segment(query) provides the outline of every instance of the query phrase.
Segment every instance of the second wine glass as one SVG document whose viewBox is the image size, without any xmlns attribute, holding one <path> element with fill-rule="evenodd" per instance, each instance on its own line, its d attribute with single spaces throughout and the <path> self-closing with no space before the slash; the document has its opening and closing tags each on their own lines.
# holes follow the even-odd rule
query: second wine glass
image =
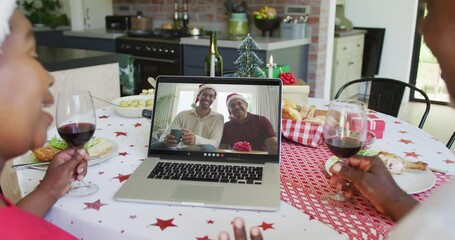
<svg viewBox="0 0 455 240">
<path fill-rule="evenodd" d="M 96 128 L 96 115 L 93 102 L 92 97 L 89 91 L 71 91 L 67 92 L 63 92 L 59 93 L 57 101 L 56 120 L 57 130 L 62 139 L 71 147 L 78 149 L 82 148 L 93 136 Z M 83 180 L 79 181 L 74 181 L 67 195 L 76 197 L 85 196 L 92 194 L 98 191 L 98 185 L 91 183 L 86 183 Z"/>
<path fill-rule="evenodd" d="M 331 152 L 340 159 L 340 162 L 344 162 L 345 159 L 354 155 L 359 151 L 366 141 L 367 131 L 367 122 L 365 105 L 361 102 L 353 100 L 342 100 L 338 99 L 331 102 L 329 108 L 324 126 L 324 137 L 325 143 Z M 342 192 L 342 185 L 339 181 L 337 188 L 337 193 L 333 195 L 326 195 L 330 198 L 337 201 L 344 201 L 345 198 Z"/>
</svg>

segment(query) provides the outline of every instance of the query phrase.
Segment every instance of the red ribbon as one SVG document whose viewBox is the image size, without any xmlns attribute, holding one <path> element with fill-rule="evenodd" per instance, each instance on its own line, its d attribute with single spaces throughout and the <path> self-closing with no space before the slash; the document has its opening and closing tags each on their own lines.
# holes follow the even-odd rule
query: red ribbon
<svg viewBox="0 0 455 240">
<path fill-rule="evenodd" d="M 280 73 L 279 78 L 282 80 L 283 84 L 292 84 L 296 83 L 296 79 L 294 75 L 293 74 L 293 73 L 288 72 L 286 73 Z"/>
<path fill-rule="evenodd" d="M 239 151 L 251 151 L 252 149 L 252 147 L 250 143 L 246 141 L 241 141 L 234 143 L 233 148 L 234 150 Z"/>
</svg>

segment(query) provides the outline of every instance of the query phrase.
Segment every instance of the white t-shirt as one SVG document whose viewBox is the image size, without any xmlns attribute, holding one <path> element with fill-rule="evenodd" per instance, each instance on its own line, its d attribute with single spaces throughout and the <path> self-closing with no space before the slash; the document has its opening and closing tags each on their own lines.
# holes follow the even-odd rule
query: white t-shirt
<svg viewBox="0 0 455 240">
<path fill-rule="evenodd" d="M 389 239 L 401 239 L 425 240 L 432 239 L 436 240 L 445 239 L 455 239 L 455 180 L 452 180 L 439 189 L 428 199 L 427 199 L 409 213 L 405 218 L 398 222 L 394 229 L 389 233 Z"/>
</svg>

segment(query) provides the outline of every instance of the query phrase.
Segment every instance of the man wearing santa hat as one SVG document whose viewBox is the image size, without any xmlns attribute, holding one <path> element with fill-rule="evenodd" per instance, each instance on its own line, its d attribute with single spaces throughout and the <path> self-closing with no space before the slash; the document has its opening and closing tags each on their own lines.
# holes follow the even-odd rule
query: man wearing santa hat
<svg viewBox="0 0 455 240">
<path fill-rule="evenodd" d="M 159 141 L 152 144 L 150 148 L 159 149 L 165 149 L 176 150 L 183 149 L 192 151 L 215 152 L 219 145 L 222 135 L 224 120 L 223 115 L 212 110 L 211 107 L 217 96 L 216 87 L 210 84 L 201 84 L 199 87 L 197 96 L 195 102 L 191 105 L 192 109 L 183 111 L 177 114 L 170 126 L 167 129 L 161 136 Z M 170 133 L 172 129 L 179 129 L 184 132 L 180 140 Z"/>
<path fill-rule="evenodd" d="M 227 96 L 226 103 L 230 116 L 231 120 L 224 124 L 223 136 L 221 140 L 220 148 L 226 149 L 231 148 L 238 142 L 247 142 L 251 145 L 252 150 L 261 151 L 266 151 L 272 154 L 277 154 L 278 139 L 270 121 L 265 117 L 247 112 L 248 104 L 245 98 L 241 94 L 233 93 Z"/>
</svg>

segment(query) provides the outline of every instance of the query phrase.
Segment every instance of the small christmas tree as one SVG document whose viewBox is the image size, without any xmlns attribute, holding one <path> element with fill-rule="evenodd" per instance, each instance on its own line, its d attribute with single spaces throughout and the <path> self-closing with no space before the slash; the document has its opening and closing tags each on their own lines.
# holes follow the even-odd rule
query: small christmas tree
<svg viewBox="0 0 455 240">
<path fill-rule="evenodd" d="M 249 34 L 248 34 L 244 40 L 240 43 L 238 48 L 239 50 L 239 58 L 233 63 L 239 66 L 237 71 L 234 73 L 234 77 L 265 77 L 263 70 L 259 66 L 263 65 L 264 63 L 256 54 L 254 50 L 260 49 L 260 47 Z"/>
</svg>

